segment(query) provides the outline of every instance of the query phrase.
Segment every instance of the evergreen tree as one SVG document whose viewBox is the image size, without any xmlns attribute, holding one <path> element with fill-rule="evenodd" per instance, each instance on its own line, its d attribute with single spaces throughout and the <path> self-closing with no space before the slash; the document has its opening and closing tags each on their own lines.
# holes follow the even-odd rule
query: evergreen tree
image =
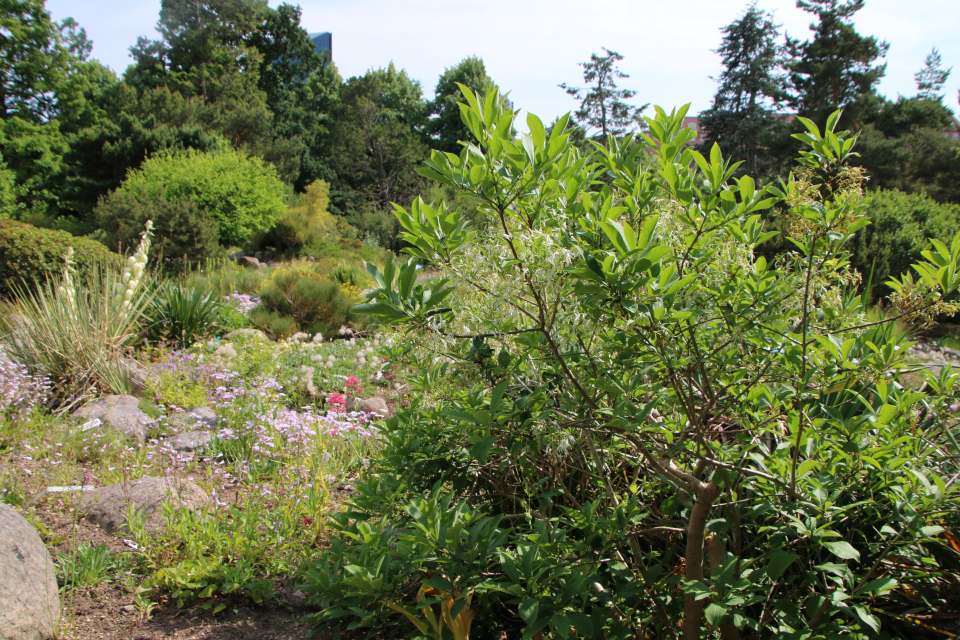
<svg viewBox="0 0 960 640">
<path fill-rule="evenodd" d="M 433 146 L 441 151 L 459 154 L 461 147 L 459 141 L 473 141 L 472 135 L 462 120 L 458 103 L 464 101 L 458 83 L 463 85 L 483 96 L 494 86 L 492 79 L 488 76 L 482 59 L 472 55 L 454 66 L 446 69 L 440 77 L 435 90 L 435 98 L 431 106 L 434 117 L 427 130 L 434 138 Z"/>
<path fill-rule="evenodd" d="M 785 98 L 785 80 L 780 72 L 781 52 L 776 41 L 779 35 L 779 26 L 775 24 L 770 13 L 759 10 L 754 2 L 747 9 L 743 16 L 722 29 L 723 37 L 721 45 L 716 52 L 721 55 L 724 69 L 718 80 L 718 87 L 711 108 L 699 115 L 699 123 L 706 133 L 704 147 L 707 152 L 714 143 L 719 143 L 727 156 L 744 161 L 747 173 L 757 175 L 764 141 L 783 124 L 774 111 Z"/>
<path fill-rule="evenodd" d="M 165 87 L 186 97 L 197 97 L 210 107 L 203 114 L 205 127 L 220 134 L 235 147 L 253 155 L 262 157 L 273 164 L 282 178 L 289 180 L 297 176 L 303 148 L 303 140 L 278 135 L 274 127 L 274 117 L 267 105 L 267 97 L 259 86 L 262 54 L 251 42 L 270 14 L 265 0 L 162 0 L 158 29 L 162 38 L 154 42 L 141 37 L 131 51 L 136 62 L 125 72 L 125 81 L 143 91 Z"/>
<path fill-rule="evenodd" d="M 429 154 L 425 129 L 429 107 L 422 97 L 421 85 L 391 63 L 387 68 L 373 69 L 361 76 L 348 79 L 341 88 L 341 100 L 333 130 L 331 156 L 337 172 L 337 180 L 330 192 L 331 205 L 361 231 L 375 236 L 384 244 L 397 250 L 396 220 L 392 213 L 392 203 L 409 203 L 420 190 L 422 180 L 415 170 Z"/>
<path fill-rule="evenodd" d="M 579 63 L 583 70 L 583 78 L 588 87 L 584 88 L 571 87 L 564 83 L 559 86 L 580 102 L 580 108 L 572 114 L 577 124 L 596 131 L 595 137 L 605 142 L 609 135 L 621 136 L 631 131 L 637 123 L 641 112 L 647 105 L 638 108 L 623 102 L 634 97 L 637 91 L 617 88 L 616 80 L 630 77 L 619 70 L 617 63 L 624 58 L 619 53 L 603 48 L 607 55 L 601 56 L 593 53 L 589 62 Z"/>
<path fill-rule="evenodd" d="M 945 70 L 941 67 L 941 57 L 939 51 L 934 47 L 926 57 L 924 68 L 915 74 L 915 79 L 918 89 L 918 97 L 925 99 L 940 101 L 945 97 L 939 93 L 945 84 L 951 73 L 952 67 Z"/>
<path fill-rule="evenodd" d="M 856 123 L 862 119 L 864 105 L 885 72 L 885 65 L 875 64 L 878 59 L 885 55 L 889 45 L 874 38 L 859 35 L 852 22 L 852 16 L 864 6 L 864 0 L 797 0 L 798 7 L 817 16 L 818 22 L 809 25 L 814 34 L 811 40 L 804 42 L 788 38 L 787 45 L 792 59 L 788 64 L 790 82 L 793 90 L 791 105 L 799 114 L 818 122 L 824 122 L 829 114 L 844 107 L 844 121 Z"/>
<path fill-rule="evenodd" d="M 300 25 L 301 11 L 300 7 L 283 4 L 275 10 L 269 9 L 261 28 L 251 36 L 249 43 L 258 50 L 262 58 L 259 74 L 259 89 L 265 93 L 267 106 L 274 115 L 275 131 L 279 138 L 302 141 L 302 149 L 298 174 L 294 182 L 299 191 L 318 179 L 330 180 L 335 177 L 329 156 L 332 118 L 338 107 L 340 85 L 343 81 L 332 62 L 326 55 L 318 53 L 306 30 Z"/>
</svg>

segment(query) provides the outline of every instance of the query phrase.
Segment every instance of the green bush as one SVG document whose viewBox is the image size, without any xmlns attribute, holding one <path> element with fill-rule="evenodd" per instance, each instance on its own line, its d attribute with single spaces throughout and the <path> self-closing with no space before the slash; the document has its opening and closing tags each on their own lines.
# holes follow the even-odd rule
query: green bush
<svg viewBox="0 0 960 640">
<path fill-rule="evenodd" d="M 64 258 L 70 246 L 74 249 L 74 262 L 78 275 L 84 276 L 98 263 L 120 265 L 120 257 L 110 251 L 102 244 L 93 240 L 75 237 L 65 232 L 37 228 L 27 224 L 7 219 L 0 219 L 0 295 L 11 297 L 19 285 L 33 290 L 37 284 L 45 282 L 51 273 L 60 273 L 64 266 Z"/>
<path fill-rule="evenodd" d="M 325 181 L 319 179 L 308 186 L 304 194 L 297 196 L 292 204 L 278 220 L 272 229 L 256 238 L 254 245 L 256 249 L 268 249 L 282 254 L 295 256 L 303 255 L 304 250 L 328 237 L 337 235 L 338 219 L 327 211 L 329 200 L 328 193 L 329 187 Z"/>
<path fill-rule="evenodd" d="M 421 383 L 438 387 L 432 398 L 417 397 L 382 428 L 383 448 L 334 525 L 340 533 L 308 573 L 305 588 L 317 594 L 314 621 L 349 628 L 411 629 L 439 604 L 476 618 L 470 638 L 677 638 L 772 639 L 904 637 L 902 611 L 912 607 L 926 619 L 952 611 L 960 590 L 960 556 L 947 536 L 960 526 L 956 404 L 960 395 L 960 374 L 949 370 L 927 375 L 923 391 L 906 390 L 899 379 L 909 345 L 893 323 L 873 320 L 864 298 L 855 294 L 845 243 L 866 223 L 860 172 L 845 166 L 855 139 L 834 131 L 839 111 L 822 131 L 808 120 L 800 165 L 782 189 L 759 188 L 713 148 L 708 159 L 687 146 L 696 133 L 682 125 L 686 109 L 656 113 L 640 148 L 615 139 L 583 158 L 559 122 L 550 134 L 533 114 L 520 141 L 512 133 L 514 116 L 493 91 L 485 97 L 467 93 L 463 117 L 478 143 L 468 154 L 433 154 L 422 173 L 468 194 L 478 204 L 479 224 L 469 226 L 459 212 L 418 201 L 395 212 L 410 252 L 441 266 L 452 282 L 417 283 L 416 259 L 371 270 L 378 287 L 357 310 L 408 331 L 409 365 L 422 368 Z M 960 288 L 960 234 L 935 246 L 896 287 L 895 310 L 916 321 L 951 302 Z M 799 250 L 774 265 L 755 253 L 769 237 L 758 214 L 778 201 L 786 204 L 791 239 Z M 436 627 L 424 636 L 449 637 Z"/>
<path fill-rule="evenodd" d="M 358 320 L 349 312 L 357 300 L 350 296 L 338 282 L 329 280 L 315 273 L 296 268 L 286 268 L 275 271 L 260 292 L 261 303 L 250 315 L 251 322 L 260 328 L 269 331 L 279 338 L 293 327 L 279 318 L 292 318 L 296 330 L 314 334 L 318 332 L 328 337 L 344 324 L 356 324 Z"/>
<path fill-rule="evenodd" d="M 129 173 L 118 191 L 135 194 L 140 203 L 152 200 L 193 201 L 199 214 L 216 225 L 219 241 L 222 246 L 244 246 L 254 233 L 268 231 L 285 211 L 284 198 L 284 187 L 272 167 L 256 157 L 249 157 L 230 148 L 213 152 L 198 152 L 164 153 L 148 159 L 136 170 Z"/>
<path fill-rule="evenodd" d="M 153 220 L 155 239 L 151 247 L 150 262 L 159 262 L 178 269 L 183 269 L 217 257 L 224 252 L 220 246 L 217 225 L 213 218 L 199 210 L 194 200 L 183 198 L 168 199 L 142 191 L 120 189 L 102 198 L 94 213 L 106 245 L 125 253 L 133 249 L 139 241 L 141 231 L 147 220 Z"/>
<path fill-rule="evenodd" d="M 851 246 L 853 266 L 866 278 L 873 272 L 873 291 L 884 297 L 892 290 L 885 284 L 889 278 L 906 273 L 913 264 L 922 258 L 921 252 L 928 248 L 931 239 L 947 240 L 960 231 L 960 205 L 939 203 L 922 193 L 906 193 L 894 190 L 872 193 L 866 212 L 871 224 L 857 232 Z"/>
</svg>

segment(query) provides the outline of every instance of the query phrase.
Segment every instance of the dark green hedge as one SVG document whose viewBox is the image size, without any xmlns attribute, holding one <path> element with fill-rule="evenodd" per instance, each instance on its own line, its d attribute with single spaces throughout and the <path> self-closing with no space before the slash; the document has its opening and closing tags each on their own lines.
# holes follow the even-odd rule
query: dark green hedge
<svg viewBox="0 0 960 640">
<path fill-rule="evenodd" d="M 34 287 L 35 283 L 45 281 L 49 273 L 60 273 L 64 266 L 64 256 L 71 245 L 74 249 L 74 261 L 78 273 L 83 275 L 96 263 L 104 261 L 114 261 L 119 264 L 121 256 L 110 251 L 101 243 L 85 238 L 73 236 L 66 232 L 39 228 L 23 223 L 7 219 L 0 219 L 0 296 L 12 297 L 18 286 Z"/>
<path fill-rule="evenodd" d="M 891 292 L 885 281 L 909 270 L 912 264 L 922 259 L 921 252 L 930 248 L 930 239 L 937 239 L 948 244 L 960 229 L 960 205 L 940 203 L 921 193 L 906 193 L 895 190 L 883 190 L 871 194 L 871 199 L 867 211 L 871 224 L 857 232 L 852 242 L 852 263 L 863 275 L 865 280 L 873 270 L 873 297 L 885 297 Z"/>
</svg>

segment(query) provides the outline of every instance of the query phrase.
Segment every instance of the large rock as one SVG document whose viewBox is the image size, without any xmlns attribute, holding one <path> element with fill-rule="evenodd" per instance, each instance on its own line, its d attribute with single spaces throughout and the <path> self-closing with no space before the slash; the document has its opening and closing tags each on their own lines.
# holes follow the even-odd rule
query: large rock
<svg viewBox="0 0 960 640">
<path fill-rule="evenodd" d="M 385 400 L 379 397 L 373 397 L 366 399 L 361 399 L 348 396 L 346 408 L 349 411 L 361 411 L 367 413 L 375 413 L 386 416 L 389 410 Z"/>
<path fill-rule="evenodd" d="M 243 256 L 237 259 L 238 265 L 244 267 L 258 269 L 262 267 L 259 259 L 255 257 L 247 256 Z"/>
<path fill-rule="evenodd" d="M 209 428 L 214 429 L 217 427 L 219 420 L 217 415 L 213 410 L 206 407 L 195 407 L 187 411 L 175 413 L 170 416 L 167 423 L 174 427 L 183 428 Z"/>
<path fill-rule="evenodd" d="M 158 424 L 156 420 L 139 409 L 139 399 L 128 395 L 111 395 L 102 397 L 74 412 L 74 417 L 88 421 L 96 418 L 102 420 L 103 424 L 128 435 L 142 444 L 145 440 L 148 432 L 157 428 Z"/>
<path fill-rule="evenodd" d="M 46 547 L 34 528 L 12 508 L 0 503 L 0 638 L 7 640 L 43 640 L 54 637 L 60 614 L 60 603 L 55 568 Z"/>
<path fill-rule="evenodd" d="M 179 508 L 195 509 L 204 505 L 208 500 L 206 493 L 195 484 L 189 481 L 152 477 L 145 477 L 138 480 L 123 482 L 107 486 L 82 495 L 79 508 L 86 516 L 89 521 L 97 524 L 108 533 L 119 531 L 128 532 L 126 517 L 130 506 L 144 519 L 145 527 L 148 531 L 153 531 L 163 526 L 164 522 L 161 506 L 166 500 L 173 500 Z"/>
</svg>

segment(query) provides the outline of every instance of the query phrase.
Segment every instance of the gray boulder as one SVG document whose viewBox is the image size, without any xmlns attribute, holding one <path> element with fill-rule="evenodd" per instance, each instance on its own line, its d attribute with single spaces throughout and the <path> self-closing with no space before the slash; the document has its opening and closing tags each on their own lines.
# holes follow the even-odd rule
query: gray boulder
<svg viewBox="0 0 960 640">
<path fill-rule="evenodd" d="M 190 431 L 178 435 L 168 442 L 176 452 L 186 452 L 198 450 L 214 439 L 212 435 L 208 433 L 200 431 Z"/>
<path fill-rule="evenodd" d="M 138 480 L 123 482 L 107 486 L 82 495 L 79 510 L 86 514 L 87 520 L 98 525 L 108 533 L 119 531 L 128 532 L 126 517 L 130 506 L 143 517 L 146 530 L 153 531 L 165 525 L 161 505 L 168 500 L 173 500 L 179 508 L 195 509 L 203 506 L 208 500 L 206 493 L 193 482 L 166 478 L 145 477 Z"/>
<path fill-rule="evenodd" d="M 157 428 L 158 424 L 156 420 L 152 418 L 139 409 L 139 399 L 128 395 L 112 395 L 102 397 L 74 412 L 73 417 L 87 421 L 97 418 L 101 420 L 105 426 L 119 431 L 135 439 L 142 444 L 145 440 L 148 432 Z"/>
<path fill-rule="evenodd" d="M 217 415 L 213 410 L 206 407 L 195 407 L 186 411 L 172 414 L 168 420 L 168 424 L 175 427 L 182 428 L 209 428 L 214 429 L 217 427 L 219 420 Z"/>
<path fill-rule="evenodd" d="M 227 258 L 234 261 L 238 261 L 238 260 L 246 255 L 243 251 L 235 251 L 237 252 L 228 253 Z"/>
<path fill-rule="evenodd" d="M 0 503 L 0 638 L 7 640 L 44 640 L 54 637 L 60 614 L 60 603 L 55 568 L 47 549 L 34 528 L 12 508 Z"/>
<path fill-rule="evenodd" d="M 386 416 L 389 410 L 385 400 L 379 397 L 373 397 L 366 399 L 361 399 L 348 396 L 346 408 L 349 411 L 360 411 L 368 413 L 375 413 Z"/>
<path fill-rule="evenodd" d="M 237 259 L 237 265 L 244 267 L 257 269 L 261 267 L 261 264 L 259 259 L 255 257 L 247 256 L 243 256 Z"/>
</svg>

